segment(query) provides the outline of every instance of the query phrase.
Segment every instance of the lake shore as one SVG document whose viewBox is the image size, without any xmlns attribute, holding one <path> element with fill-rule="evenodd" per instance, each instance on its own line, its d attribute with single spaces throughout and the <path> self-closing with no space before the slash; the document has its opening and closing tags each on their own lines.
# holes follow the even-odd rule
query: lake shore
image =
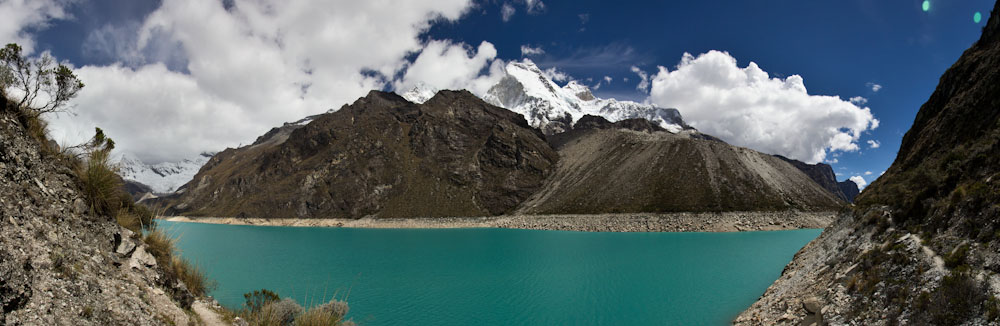
<svg viewBox="0 0 1000 326">
<path fill-rule="evenodd" d="M 636 213 L 583 215 L 573 214 L 547 215 L 518 215 L 483 217 L 394 218 L 330 219 L 277 219 L 255 218 L 166 216 L 160 218 L 168 221 L 238 225 L 320 227 L 383 228 L 500 228 L 602 232 L 731 232 L 825 228 L 836 218 L 837 212 L 816 212 L 778 211 L 776 212 L 724 212 L 702 213 L 662 213 L 652 214 Z"/>
</svg>

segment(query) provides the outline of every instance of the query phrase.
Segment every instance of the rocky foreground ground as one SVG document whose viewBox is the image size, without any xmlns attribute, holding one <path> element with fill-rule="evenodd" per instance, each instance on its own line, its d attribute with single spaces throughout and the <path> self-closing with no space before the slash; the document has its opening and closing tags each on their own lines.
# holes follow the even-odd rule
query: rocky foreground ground
<svg viewBox="0 0 1000 326">
<path fill-rule="evenodd" d="M 167 221 L 241 225 L 378 228 L 501 228 L 604 232 L 723 232 L 823 228 L 830 224 L 836 216 L 836 212 L 812 212 L 780 211 L 773 212 L 672 213 L 666 214 L 608 214 L 586 215 L 521 215 L 486 217 L 403 218 L 322 219 L 279 219 L 212 217 L 164 217 Z"/>
</svg>

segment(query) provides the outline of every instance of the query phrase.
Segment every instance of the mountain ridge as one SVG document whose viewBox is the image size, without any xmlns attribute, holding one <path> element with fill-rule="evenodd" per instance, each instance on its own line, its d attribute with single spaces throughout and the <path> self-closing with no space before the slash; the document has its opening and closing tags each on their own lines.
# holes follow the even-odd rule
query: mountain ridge
<svg viewBox="0 0 1000 326">
<path fill-rule="evenodd" d="M 1000 2 L 996 2 L 980 38 L 942 75 L 933 93 L 921 107 L 911 128 L 904 136 L 898 155 L 892 165 L 856 198 L 854 210 L 843 214 L 817 238 L 803 248 L 758 301 L 736 319 L 736 325 L 757 325 L 762 324 L 793 325 L 814 323 L 879 325 L 900 324 L 943 325 L 997 325 L 1000 320 L 1000 205 L 1000 127 Z"/>
</svg>

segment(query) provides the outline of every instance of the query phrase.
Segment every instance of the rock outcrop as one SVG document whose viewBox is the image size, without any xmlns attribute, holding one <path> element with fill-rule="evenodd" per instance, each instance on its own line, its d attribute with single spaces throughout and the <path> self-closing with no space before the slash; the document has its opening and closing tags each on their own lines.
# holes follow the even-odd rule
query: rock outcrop
<svg viewBox="0 0 1000 326">
<path fill-rule="evenodd" d="M 143 258 L 149 255 L 136 235 L 120 226 L 109 217 L 91 214 L 74 173 L 65 163 L 42 152 L 40 143 L 25 130 L 25 121 L 13 104 L 0 98 L 0 211 L 0 325 L 187 325 L 189 317 L 170 293 L 180 293 L 168 285 L 159 284 L 163 280 L 154 260 Z"/>
<path fill-rule="evenodd" d="M 241 216 L 283 218 L 359 218 L 371 215 L 381 217 L 487 216 L 508 212 L 539 188 L 558 158 L 539 131 L 530 127 L 521 115 L 486 103 L 467 91 L 442 91 L 422 104 L 412 103 L 395 94 L 373 91 L 365 97 L 335 112 L 321 115 L 311 122 L 286 133 L 272 132 L 246 147 L 226 150 L 214 156 L 175 197 L 166 199 L 174 212 L 199 216 Z"/>
<path fill-rule="evenodd" d="M 830 165 L 823 163 L 810 164 L 800 161 L 794 159 L 790 159 L 780 155 L 774 155 L 788 162 L 803 172 L 819 185 L 840 199 L 848 202 L 852 202 L 858 191 L 856 185 L 854 188 L 854 195 L 850 196 L 847 195 L 841 183 L 837 182 L 835 173 Z"/>
<path fill-rule="evenodd" d="M 844 195 L 846 201 L 853 203 L 855 198 L 861 193 L 858 186 L 854 181 L 850 180 L 845 180 L 837 183 L 838 187 Z"/>
<path fill-rule="evenodd" d="M 941 77 L 937 88 L 919 111 L 913 125 L 904 137 L 897 157 L 891 167 L 856 198 L 854 211 L 842 215 L 832 226 L 798 253 L 779 278 L 758 301 L 735 320 L 740 325 L 803 325 L 812 323 L 871 325 L 1000 325 L 1000 200 L 1000 16 L 999 2 L 993 10 L 981 37 Z"/>
</svg>

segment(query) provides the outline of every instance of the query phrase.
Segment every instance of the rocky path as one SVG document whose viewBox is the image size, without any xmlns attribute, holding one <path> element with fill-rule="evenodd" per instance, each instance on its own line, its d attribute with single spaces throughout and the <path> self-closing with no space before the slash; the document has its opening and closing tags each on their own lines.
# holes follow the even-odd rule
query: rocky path
<svg viewBox="0 0 1000 326">
<path fill-rule="evenodd" d="M 202 300 L 198 300 L 191 304 L 192 309 L 201 321 L 203 326 L 229 326 L 229 324 L 225 323 L 220 315 L 212 308 L 210 304 Z"/>
<path fill-rule="evenodd" d="M 902 240 L 909 239 L 919 246 L 924 256 L 929 258 L 932 263 L 934 270 L 937 274 L 942 275 L 946 274 L 947 270 L 946 271 L 944 260 L 931 248 L 923 244 L 923 240 L 916 234 L 909 233 L 900 239 Z"/>
</svg>

